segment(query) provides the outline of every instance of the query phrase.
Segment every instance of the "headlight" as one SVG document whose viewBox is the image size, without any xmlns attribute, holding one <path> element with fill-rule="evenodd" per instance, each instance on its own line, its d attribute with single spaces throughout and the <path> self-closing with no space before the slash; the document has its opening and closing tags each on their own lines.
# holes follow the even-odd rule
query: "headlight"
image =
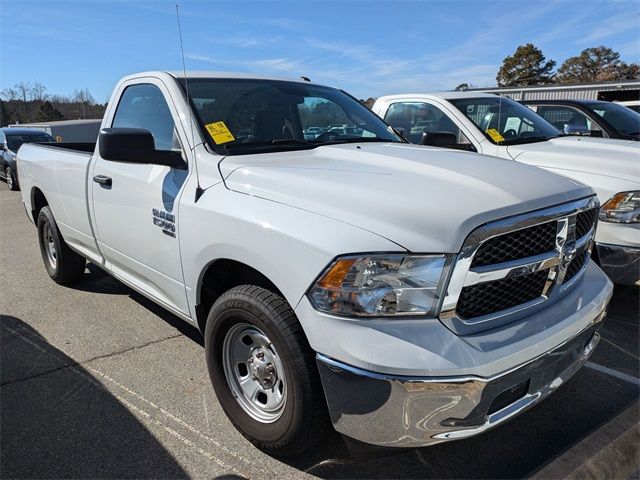
<svg viewBox="0 0 640 480">
<path fill-rule="evenodd" d="M 599 219 L 604 222 L 621 223 L 636 223 L 640 222 L 640 191 L 625 192 L 618 193 L 601 206 L 599 215 Z"/>
<path fill-rule="evenodd" d="M 318 310 L 333 314 L 359 316 L 436 315 L 451 256 L 439 255 L 420 255 L 382 254 L 380 255 L 346 256 L 339 258 L 331 264 L 309 291 L 310 300 Z"/>
</svg>

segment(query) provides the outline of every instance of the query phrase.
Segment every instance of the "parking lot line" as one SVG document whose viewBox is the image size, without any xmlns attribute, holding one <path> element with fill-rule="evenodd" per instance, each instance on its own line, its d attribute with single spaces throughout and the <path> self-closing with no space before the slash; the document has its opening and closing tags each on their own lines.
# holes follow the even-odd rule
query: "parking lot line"
<svg viewBox="0 0 640 480">
<path fill-rule="evenodd" d="M 599 372 L 630 383 L 636 386 L 640 386 L 640 378 L 635 377 L 618 371 L 592 362 L 587 362 L 585 365 L 586 367 Z"/>
</svg>

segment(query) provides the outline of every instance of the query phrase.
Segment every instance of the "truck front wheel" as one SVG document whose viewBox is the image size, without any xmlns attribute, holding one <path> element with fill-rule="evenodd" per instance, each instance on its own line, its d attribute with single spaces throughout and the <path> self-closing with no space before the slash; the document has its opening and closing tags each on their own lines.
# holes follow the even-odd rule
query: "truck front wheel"
<svg viewBox="0 0 640 480">
<path fill-rule="evenodd" d="M 39 244 L 43 260 L 48 274 L 56 283 L 63 284 L 69 284 L 78 280 L 83 274 L 85 269 L 86 261 L 82 256 L 71 250 L 62 237 L 49 207 L 45 206 L 40 210 L 37 221 L 38 234 Z"/>
<path fill-rule="evenodd" d="M 205 332 L 205 341 L 207 365 L 216 395 L 225 412 L 237 429 L 257 447 L 272 455 L 281 456 L 292 455 L 307 449 L 320 439 L 327 423 L 326 406 L 313 352 L 292 309 L 282 297 L 263 288 L 251 285 L 244 285 L 233 288 L 222 295 L 214 304 L 208 316 Z"/>
</svg>

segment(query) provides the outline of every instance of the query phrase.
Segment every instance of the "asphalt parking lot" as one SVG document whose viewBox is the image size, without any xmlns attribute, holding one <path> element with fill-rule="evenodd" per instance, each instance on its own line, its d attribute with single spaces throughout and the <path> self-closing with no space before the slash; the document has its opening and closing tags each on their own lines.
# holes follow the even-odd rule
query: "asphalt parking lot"
<svg viewBox="0 0 640 480">
<path fill-rule="evenodd" d="M 12 192 L 0 184 L 0 272 L 1 349 L 0 354 L 0 478 L 296 478 L 311 474 L 323 478 L 521 478 L 545 464 L 629 406 L 639 395 L 640 346 L 638 289 L 617 288 L 602 333 L 604 337 L 587 366 L 550 398 L 522 416 L 479 437 L 384 457 L 353 460 L 338 435 L 331 435 L 310 454 L 280 462 L 256 450 L 229 423 L 215 399 L 206 370 L 201 337 L 196 330 L 90 265 L 85 280 L 72 288 L 58 286 L 47 277 L 37 246 L 36 231 L 23 212 L 19 192 Z"/>
</svg>

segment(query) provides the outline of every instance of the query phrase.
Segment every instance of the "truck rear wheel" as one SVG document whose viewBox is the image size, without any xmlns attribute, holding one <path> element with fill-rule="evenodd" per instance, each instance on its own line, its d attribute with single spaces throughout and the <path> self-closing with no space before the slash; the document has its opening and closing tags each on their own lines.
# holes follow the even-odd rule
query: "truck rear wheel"
<svg viewBox="0 0 640 480">
<path fill-rule="evenodd" d="M 63 284 L 69 284 L 75 282 L 83 275 L 87 260 L 69 248 L 60 233 L 52 213 L 49 207 L 45 206 L 40 210 L 37 221 L 38 234 L 40 249 L 45 267 L 49 275 L 56 283 Z"/>
<path fill-rule="evenodd" d="M 244 284 L 227 291 L 215 302 L 209 314 L 205 331 L 206 361 L 213 386 L 221 406 L 236 428 L 257 447 L 272 455 L 281 456 L 296 454 L 310 447 L 321 438 L 327 424 L 326 405 L 313 352 L 292 309 L 282 297 L 260 287 Z"/>
</svg>

